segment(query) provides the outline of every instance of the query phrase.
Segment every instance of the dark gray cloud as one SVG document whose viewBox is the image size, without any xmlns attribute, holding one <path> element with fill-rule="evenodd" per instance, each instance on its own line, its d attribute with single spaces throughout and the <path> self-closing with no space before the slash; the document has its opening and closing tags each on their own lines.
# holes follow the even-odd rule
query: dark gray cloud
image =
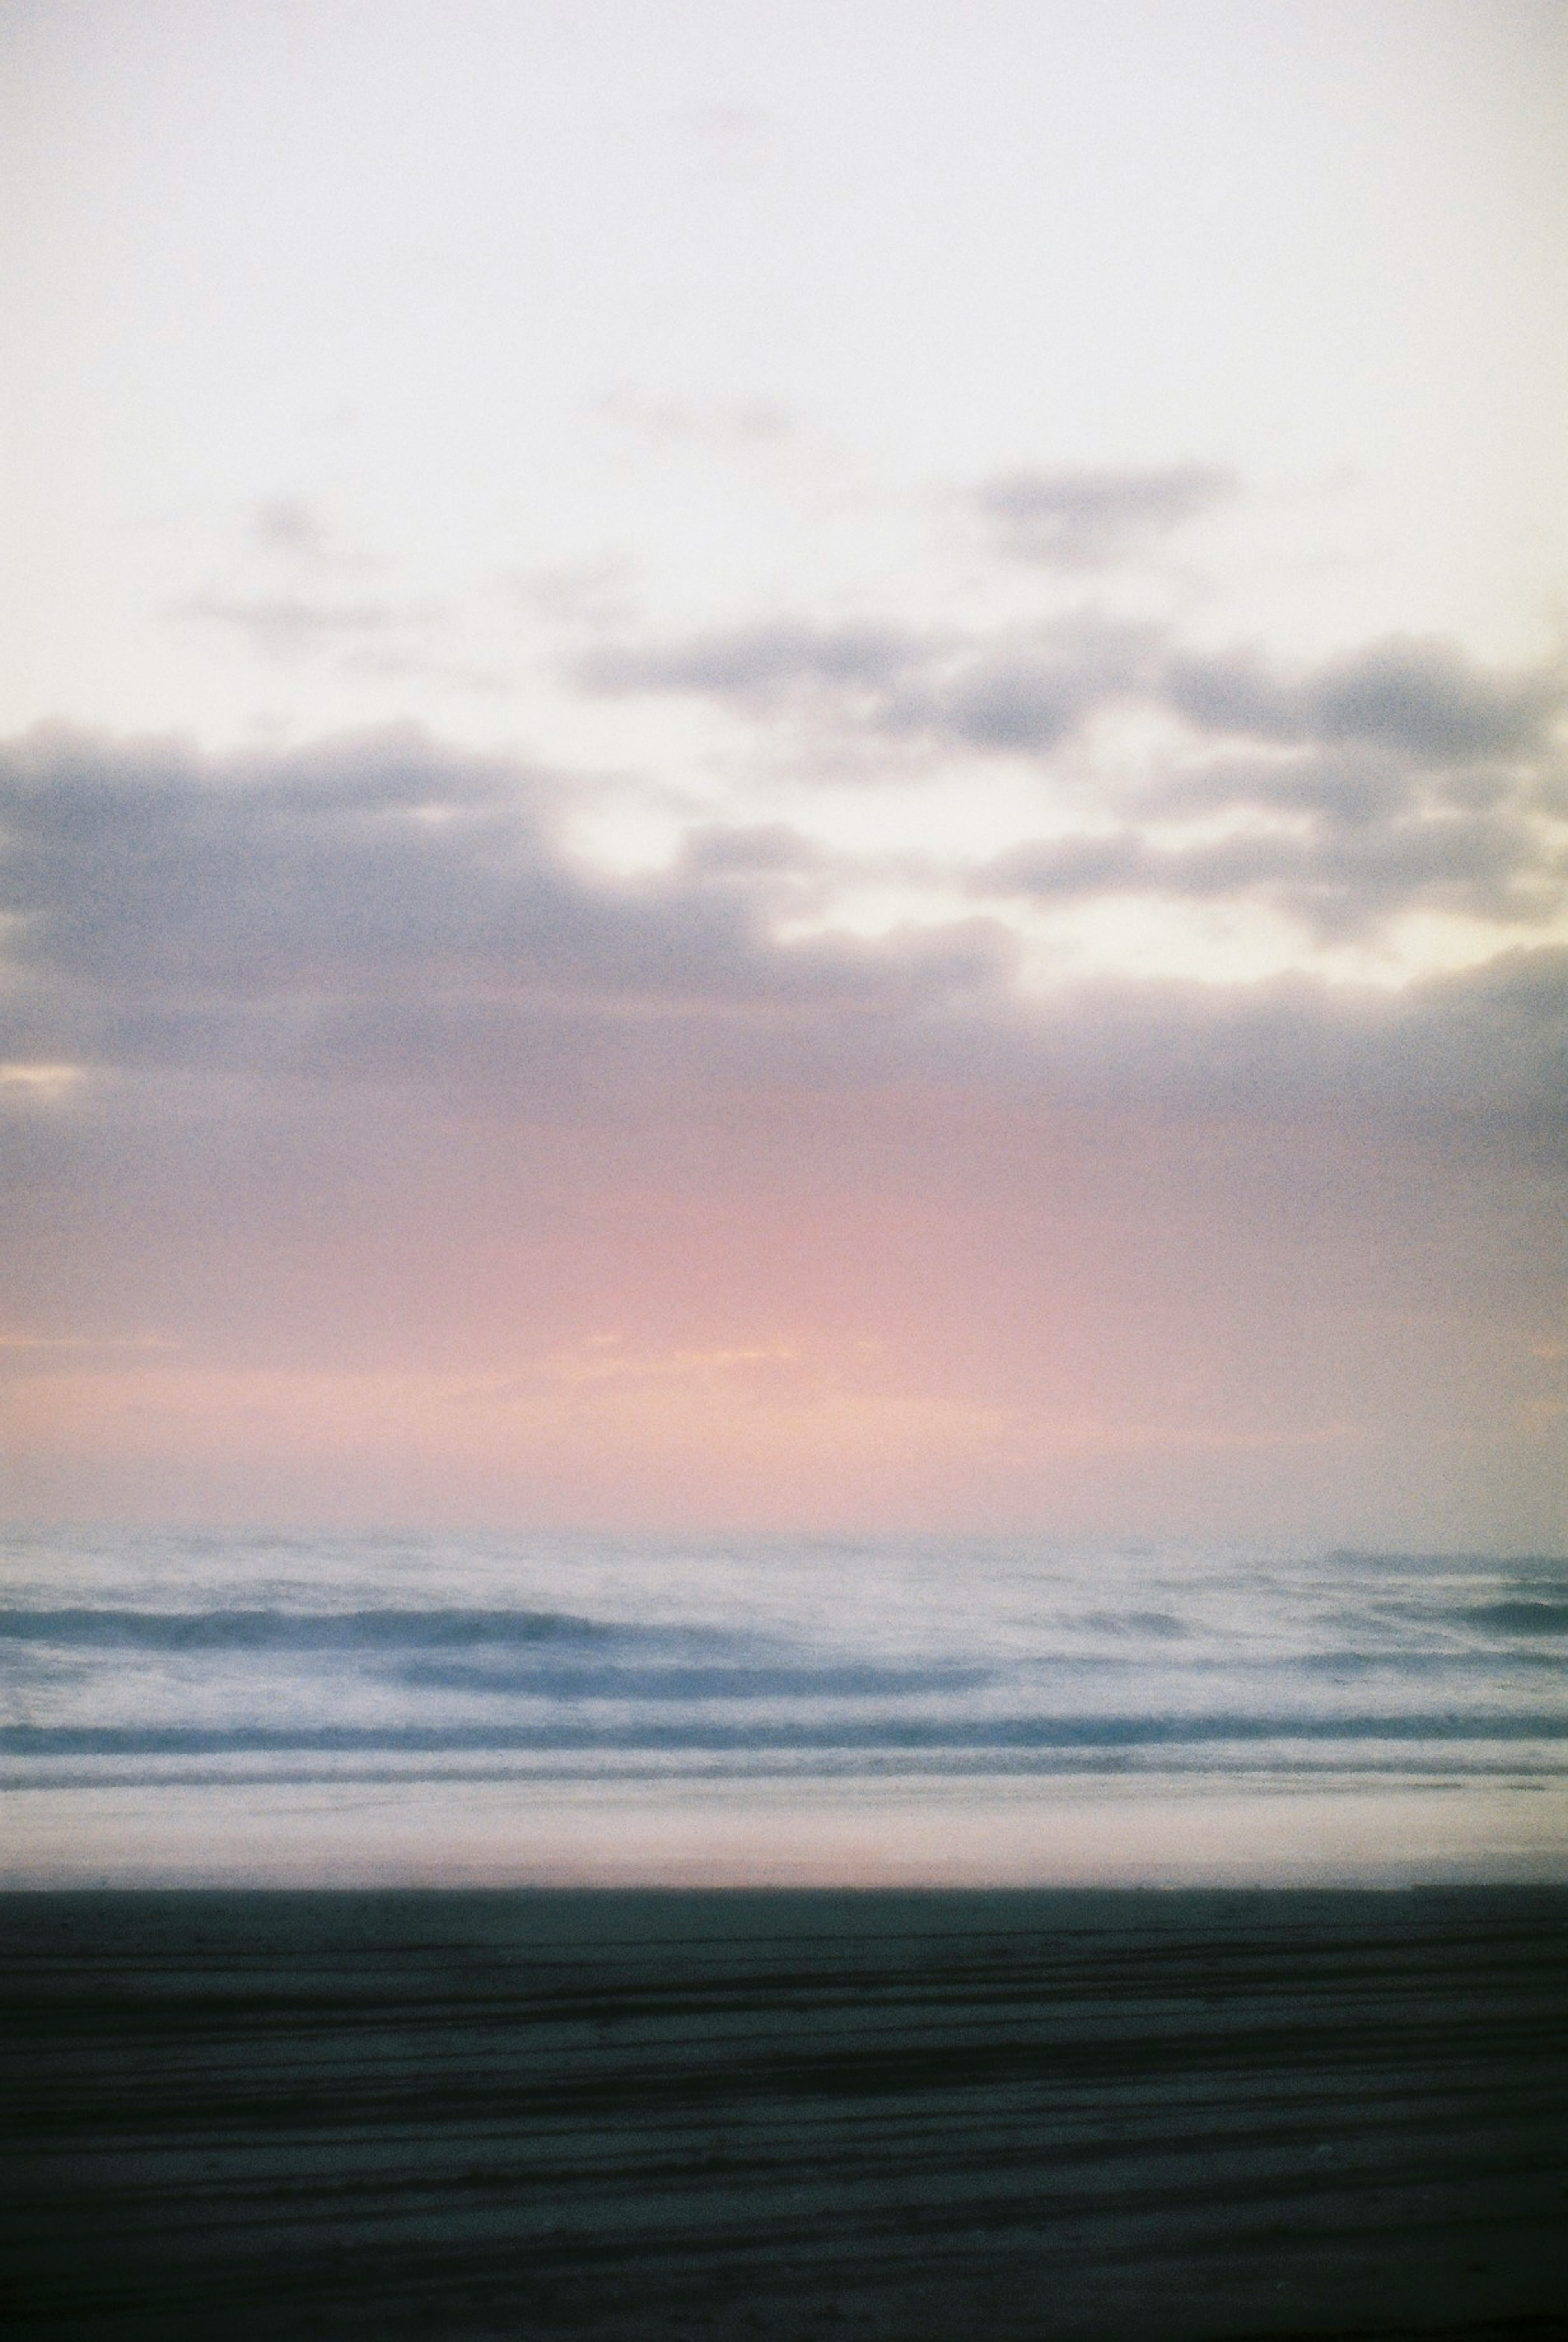
<svg viewBox="0 0 1568 2342">
<path fill-rule="evenodd" d="M 1175 710 L 1202 730 L 1291 743 L 1364 742 L 1425 763 L 1443 766 L 1539 754 L 1548 742 L 1553 722 L 1568 706 L 1568 675 L 1562 668 L 1485 670 L 1446 642 L 1397 637 L 1355 649 L 1298 678 L 1281 676 L 1250 656 L 1171 658 L 1163 677 L 1164 695 Z"/>
<path fill-rule="evenodd" d="M 1568 667 L 1485 668 L 1447 642 L 1394 638 L 1360 646 L 1303 674 L 1283 673 L 1252 654 L 1197 655 L 1174 650 L 1154 628 L 1084 613 L 1034 628 L 969 638 L 869 625 L 824 626 L 783 618 L 654 643 L 604 643 L 570 669 L 571 681 L 592 695 L 667 694 L 710 699 L 753 722 L 802 721 L 867 745 L 912 743 L 993 754 L 1048 756 L 1100 708 L 1126 699 L 1169 711 L 1212 738 L 1318 751 L 1317 779 L 1350 801 L 1409 787 L 1417 773 L 1446 774 L 1449 795 L 1479 808 L 1503 786 L 1490 768 L 1531 764 L 1537 789 L 1548 789 L 1558 727 L 1568 706 Z M 1273 785 L 1253 766 L 1253 783 L 1271 801 L 1303 784 L 1283 768 Z M 1230 764 L 1235 802 L 1245 796 L 1244 766 Z M 1217 766 L 1206 784 L 1217 803 L 1223 772 Z"/>
<path fill-rule="evenodd" d="M 834 1001 L 861 1012 L 995 979 L 1006 946 L 983 921 L 879 948 L 850 940 L 778 946 L 766 934 L 782 887 L 814 858 L 779 832 L 705 836 L 673 872 L 633 885 L 587 876 L 556 849 L 545 817 L 556 792 L 547 777 L 434 748 L 409 732 L 275 756 L 205 760 L 174 746 L 115 746 L 66 734 L 35 736 L 0 755 L 0 908 L 10 919 L 7 1056 L 234 1051 L 275 1056 L 315 1035 L 406 1031 L 552 1005 L 639 1016 L 704 1005 L 713 1012 L 795 1011 Z"/>
<path fill-rule="evenodd" d="M 934 693 L 918 705 L 921 728 L 962 746 L 1001 752 L 1040 753 L 1064 739 L 1106 692 L 1103 678 L 1092 671 L 1074 670 L 1065 663 L 1016 659 L 981 665 L 959 675 L 946 690 Z"/>
<path fill-rule="evenodd" d="M 990 654 L 967 656 L 928 682 L 923 693 L 908 692 L 904 709 L 907 720 L 939 742 L 994 753 L 1044 754 L 1060 744 L 1101 706 L 1138 691 L 1148 669 L 1154 642 L 1147 629 L 1083 618 L 1060 623 Z"/>
<path fill-rule="evenodd" d="M 404 732 L 275 756 L 207 758 L 179 747 L 38 734 L 0 751 L 0 1060 L 84 1063 L 140 1081 L 375 1083 L 431 1086 L 508 1113 L 603 1110 L 618 1096 L 665 1113 L 694 1083 L 1009 1090 L 1098 1106 L 1292 1115 L 1337 1099 L 1387 1111 L 1506 1117 L 1558 1136 L 1568 1069 L 1568 951 L 1520 949 L 1476 971 L 1385 995 L 1338 991 L 1303 979 L 1259 986 L 1100 982 L 1039 1002 L 1014 989 L 1007 936 L 983 918 L 874 941 L 778 942 L 771 923 L 824 881 L 821 852 L 780 826 L 698 832 L 673 868 L 632 885 L 587 874 L 561 852 L 551 827 L 562 785 L 500 760 L 461 755 Z M 1441 821 L 1388 820 L 1173 848 L 1131 832 L 1022 850 L 990 868 L 985 886 L 1047 897 L 1137 887 L 1205 898 L 1265 888 L 1331 922 L 1367 901 L 1455 901 L 1510 916 L 1528 866 L 1513 818 L 1459 813 Z"/>
<path fill-rule="evenodd" d="M 1264 894 L 1323 933 L 1363 932 L 1417 906 L 1518 924 L 1552 921 L 1568 900 L 1568 845 L 1555 823 L 1561 756 L 1554 736 L 1568 696 L 1568 677 L 1560 668 L 1485 669 L 1448 644 L 1401 638 L 1362 646 L 1299 676 L 1282 676 L 1253 658 L 1168 659 L 1153 690 L 1195 726 L 1216 737 L 1217 753 L 1200 765 L 1183 764 L 1141 796 L 1134 820 L 1094 858 L 1031 849 L 996 873 L 1044 896 L 1100 889 L 1193 896 Z M 1215 814 L 1235 816 L 1234 831 L 1216 840 L 1211 827 Z M 1150 822 L 1161 825 L 1158 848 L 1146 840 Z"/>
<path fill-rule="evenodd" d="M 975 505 L 995 531 L 1002 548 L 1014 557 L 1060 569 L 1079 570 L 1104 566 L 1136 556 L 1187 522 L 1235 494 L 1237 484 L 1232 474 L 1211 466 L 1185 465 L 1163 468 L 1023 470 L 991 478 L 975 490 Z"/>
</svg>

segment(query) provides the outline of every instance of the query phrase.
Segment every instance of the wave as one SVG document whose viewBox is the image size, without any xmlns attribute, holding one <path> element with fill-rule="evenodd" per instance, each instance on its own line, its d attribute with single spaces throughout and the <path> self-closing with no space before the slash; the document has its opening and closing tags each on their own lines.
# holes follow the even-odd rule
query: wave
<svg viewBox="0 0 1568 2342">
<path fill-rule="evenodd" d="M 1568 1716 L 1518 1712 L 1493 1716 L 1390 1714 L 1342 1717 L 1213 1714 L 986 1717 L 964 1719 L 904 1717 L 812 1721 L 770 1718 L 743 1724 L 695 1718 L 680 1725 L 656 1718 L 599 1724 L 566 1719 L 546 1725 L 474 1723 L 455 1725 L 147 1726 L 16 1725 L 0 1726 L 0 1755 L 34 1757 L 268 1754 L 650 1751 L 707 1753 L 814 1750 L 919 1752 L 971 1749 L 1158 1748 L 1223 1744 L 1568 1742 Z"/>
<path fill-rule="evenodd" d="M 1511 1633 L 1568 1635 L 1568 1600 L 1511 1598 L 1473 1606 L 1461 1615 L 1475 1623 L 1501 1628 Z"/>
<path fill-rule="evenodd" d="M 534 1666 L 504 1666 L 456 1660 L 415 1660 L 396 1668 L 398 1680 L 413 1687 L 502 1694 L 545 1691 L 559 1699 L 604 1696 L 704 1700 L 759 1699 L 783 1696 L 862 1697 L 975 1688 L 993 1679 L 988 1670 L 944 1666 L 916 1669 L 875 1666 L 746 1664 L 725 1666 L 672 1663 L 652 1667 L 637 1662 L 572 1666 L 544 1656 Z"/>
<path fill-rule="evenodd" d="M 1112 1634 L 1141 1635 L 1163 1638 L 1176 1638 L 1189 1631 L 1181 1620 L 1167 1611 L 1143 1609 L 1094 1610 L 1083 1614 L 1080 1624 Z"/>
<path fill-rule="evenodd" d="M 364 1607 L 340 1611 L 288 1610 L 259 1606 L 173 1609 L 73 1606 L 0 1608 L 0 1642 L 105 1650 L 453 1654 L 455 1667 L 464 1653 L 552 1654 L 579 1648 L 600 1659 L 616 1649 L 644 1657 L 698 1653 L 743 1664 L 767 1638 L 695 1624 L 653 1624 L 600 1618 L 565 1611 L 490 1607 Z M 1433 1624 L 1459 1623 L 1519 1636 L 1568 1634 L 1568 1601 L 1530 1592 L 1469 1606 L 1437 1606 L 1426 1614 Z M 1068 1646 L 1079 1627 L 1164 1643 L 1186 1636 L 1190 1628 L 1167 1610 L 1091 1611 L 1061 1623 Z M 1316 1669 L 1443 1662 L 1448 1655 L 1390 1646 L 1386 1649 L 1323 1649 L 1293 1655 L 1293 1664 Z M 847 1691 L 884 1686 L 883 1668 L 842 1669 L 840 1685 Z M 990 1670 L 950 1666 L 922 1672 L 920 1679 L 973 1683 L 985 1678 Z M 1060 1646 L 1035 1655 L 1092 1665 L 1095 1655 Z"/>
<path fill-rule="evenodd" d="M 690 1629 L 623 1625 L 561 1612 L 471 1608 L 368 1608 L 330 1614 L 260 1608 L 155 1611 L 134 1608 L 0 1609 L 0 1641 L 45 1642 L 95 1648 L 336 1651 L 425 1649 L 461 1646 L 534 1646 L 629 1642 L 641 1646 L 688 1646 L 698 1637 Z"/>
<path fill-rule="evenodd" d="M 1410 1553 L 1356 1548 L 1336 1548 L 1323 1557 L 1327 1566 L 1375 1575 L 1411 1570 L 1442 1576 L 1462 1570 L 1493 1575 L 1503 1569 L 1516 1573 L 1528 1572 L 1559 1580 L 1568 1575 L 1568 1556 L 1544 1553 L 1502 1556 L 1481 1553 Z"/>
<path fill-rule="evenodd" d="M 783 1654 L 760 1638 L 697 1626 L 613 1623 L 567 1613 L 486 1609 L 365 1609 L 337 1614 L 256 1610 L 165 1611 L 74 1608 L 0 1611 L 0 1644 L 78 1652 L 225 1653 L 372 1662 L 376 1675 L 415 1690 L 547 1696 L 565 1700 L 598 1697 L 713 1700 L 802 1696 L 860 1698 L 973 1689 L 993 1679 L 989 1668 L 944 1663 L 918 1666 Z"/>
</svg>

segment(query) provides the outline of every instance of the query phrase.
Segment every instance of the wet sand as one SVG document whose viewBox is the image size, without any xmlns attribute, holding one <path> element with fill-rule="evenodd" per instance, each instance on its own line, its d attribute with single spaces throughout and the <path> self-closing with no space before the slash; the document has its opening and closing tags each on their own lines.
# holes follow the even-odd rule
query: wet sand
<svg viewBox="0 0 1568 2342">
<path fill-rule="evenodd" d="M 78 1893 L 0 1896 L 0 2000 L 5 2006 L 5 2322 L 21 2337 L 579 2337 L 585 2342 L 875 2337 L 879 2342 L 1134 2342 L 1134 2337 L 1428 2334 L 1525 2342 L 1568 2336 L 1568 1889 L 1364 1893 Z"/>
</svg>

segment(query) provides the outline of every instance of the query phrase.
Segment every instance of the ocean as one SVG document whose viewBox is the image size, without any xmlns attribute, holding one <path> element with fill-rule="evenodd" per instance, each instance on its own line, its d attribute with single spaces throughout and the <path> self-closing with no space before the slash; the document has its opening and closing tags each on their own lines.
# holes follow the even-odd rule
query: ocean
<svg viewBox="0 0 1568 2342">
<path fill-rule="evenodd" d="M 0 1883 L 12 1886 L 175 1885 L 1365 1885 L 1568 1879 L 1568 1561 L 1130 1545 L 1093 1550 L 1032 1540 L 723 1538 L 114 1531 L 13 1535 L 6 1540 L 0 1626 Z"/>
</svg>

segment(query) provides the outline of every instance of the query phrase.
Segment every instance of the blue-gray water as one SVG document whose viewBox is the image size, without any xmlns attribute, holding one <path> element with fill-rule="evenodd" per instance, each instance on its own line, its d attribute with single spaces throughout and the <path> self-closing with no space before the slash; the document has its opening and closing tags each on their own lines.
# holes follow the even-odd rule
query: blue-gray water
<svg viewBox="0 0 1568 2342">
<path fill-rule="evenodd" d="M 1568 1876 L 1568 1562 L 1148 1547 L 1088 1552 L 1024 1542 L 755 1540 L 680 1543 L 581 1538 L 141 1533 L 12 1536 L 0 1611 L 0 1780 L 9 1791 L 2 1876 L 15 1881 L 201 1879 L 1164 1880 Z"/>
</svg>

